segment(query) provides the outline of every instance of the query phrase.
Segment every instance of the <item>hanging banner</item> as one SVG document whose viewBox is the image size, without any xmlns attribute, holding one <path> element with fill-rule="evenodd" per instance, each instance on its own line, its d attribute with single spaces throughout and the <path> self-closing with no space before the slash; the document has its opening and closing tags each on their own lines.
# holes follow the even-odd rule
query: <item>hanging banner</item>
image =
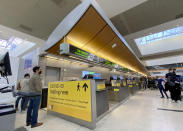
<svg viewBox="0 0 183 131">
<path fill-rule="evenodd" d="M 91 87 L 90 80 L 86 80 L 84 81 L 77 81 L 59 82 L 51 82 L 49 83 L 48 92 L 48 104 L 47 108 L 48 110 L 63 114 L 69 116 L 83 120 L 90 122 L 92 121 L 91 106 Z"/>
</svg>

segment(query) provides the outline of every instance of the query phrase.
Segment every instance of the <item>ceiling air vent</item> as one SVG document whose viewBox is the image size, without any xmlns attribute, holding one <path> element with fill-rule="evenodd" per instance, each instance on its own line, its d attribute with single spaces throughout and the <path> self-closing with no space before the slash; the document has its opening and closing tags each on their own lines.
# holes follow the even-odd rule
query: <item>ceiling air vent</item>
<svg viewBox="0 0 183 131">
<path fill-rule="evenodd" d="M 64 0 L 51 0 L 57 5 L 58 5 Z"/>
<path fill-rule="evenodd" d="M 176 15 L 176 19 L 182 18 L 183 16 L 183 14 L 178 14 L 180 15 Z"/>
<path fill-rule="evenodd" d="M 21 24 L 20 26 L 19 24 L 19 28 L 20 28 L 26 31 L 31 32 L 32 32 L 32 28 L 29 27 L 25 25 Z"/>
</svg>

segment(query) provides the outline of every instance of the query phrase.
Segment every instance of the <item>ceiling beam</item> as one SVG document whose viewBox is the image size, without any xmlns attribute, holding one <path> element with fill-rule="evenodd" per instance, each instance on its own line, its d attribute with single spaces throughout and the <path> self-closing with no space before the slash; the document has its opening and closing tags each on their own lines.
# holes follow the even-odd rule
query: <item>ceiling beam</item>
<svg viewBox="0 0 183 131">
<path fill-rule="evenodd" d="M 140 60 L 144 60 L 142 61 L 146 60 L 149 60 L 162 58 L 166 57 L 175 56 L 182 55 L 183 53 L 183 49 L 179 49 L 179 50 L 168 51 L 166 52 L 154 54 L 146 55 L 140 58 Z"/>
</svg>

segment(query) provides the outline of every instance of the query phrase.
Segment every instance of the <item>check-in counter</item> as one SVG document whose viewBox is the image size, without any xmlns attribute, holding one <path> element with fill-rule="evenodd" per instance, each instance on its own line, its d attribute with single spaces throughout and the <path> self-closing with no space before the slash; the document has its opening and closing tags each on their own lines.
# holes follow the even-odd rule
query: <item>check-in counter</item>
<svg viewBox="0 0 183 131">
<path fill-rule="evenodd" d="M 127 80 L 128 90 L 128 91 L 130 95 L 134 95 L 135 93 L 135 89 L 134 85 L 133 80 Z"/>
<path fill-rule="evenodd" d="M 105 80 L 99 79 L 101 80 L 95 80 L 96 96 L 96 103 L 97 113 L 97 117 L 98 117 L 103 114 L 109 110 L 108 95 L 108 91 L 105 85 Z"/>
<path fill-rule="evenodd" d="M 139 89 L 139 85 L 138 80 L 134 79 L 136 80 L 133 80 L 133 84 L 135 88 L 134 89 L 135 94 Z"/>
<path fill-rule="evenodd" d="M 134 79 L 136 80 L 127 80 L 128 90 L 130 95 L 134 95 L 139 89 L 139 85 L 138 80 Z"/>
<path fill-rule="evenodd" d="M 109 90 L 108 88 L 108 92 L 109 100 L 111 101 L 115 101 L 119 102 L 125 99 L 129 96 L 128 93 L 128 88 L 125 80 L 112 80 L 112 86 Z"/>
</svg>

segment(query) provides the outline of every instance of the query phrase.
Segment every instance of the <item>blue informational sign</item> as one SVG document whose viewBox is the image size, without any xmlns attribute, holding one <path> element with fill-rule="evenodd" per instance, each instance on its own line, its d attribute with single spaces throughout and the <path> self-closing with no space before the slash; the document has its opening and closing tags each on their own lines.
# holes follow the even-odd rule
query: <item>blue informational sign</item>
<svg viewBox="0 0 183 131">
<path fill-rule="evenodd" d="M 24 68 L 24 69 L 28 69 L 28 68 L 32 67 L 32 60 L 30 59 L 25 59 Z"/>
</svg>

